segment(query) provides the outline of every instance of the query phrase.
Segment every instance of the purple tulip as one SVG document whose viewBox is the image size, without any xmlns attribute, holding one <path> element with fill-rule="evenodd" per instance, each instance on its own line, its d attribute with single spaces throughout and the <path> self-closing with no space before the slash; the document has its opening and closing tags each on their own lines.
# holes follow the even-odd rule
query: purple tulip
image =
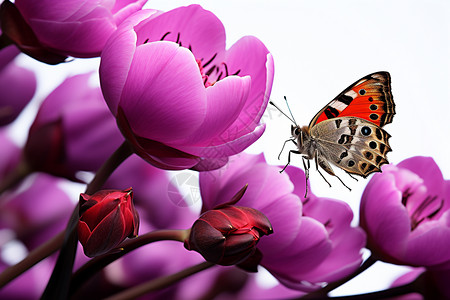
<svg viewBox="0 0 450 300">
<path fill-rule="evenodd" d="M 0 70 L 0 91 L 2 91 L 0 95 L 0 126 L 8 124 L 15 120 L 16 118 L 33 97 L 36 90 L 37 83 L 35 74 L 30 70 L 21 67 L 12 62 Z"/>
<path fill-rule="evenodd" d="M 58 187 L 62 180 L 45 174 L 37 174 L 31 178 L 28 178 L 22 187 L 15 192 L 2 196 L 0 208 L 0 227 L 10 229 L 14 231 L 18 239 L 22 241 L 31 250 L 51 238 L 65 228 L 66 225 L 74 206 L 65 192 Z"/>
<path fill-rule="evenodd" d="M 118 129 L 103 100 L 99 87 L 91 87 L 88 82 L 91 74 L 83 74 L 68 78 L 44 100 L 30 129 L 28 139 L 24 150 L 27 161 L 34 170 L 42 171 L 74 180 L 76 171 L 96 171 L 101 165 L 117 148 L 123 140 Z"/>
<path fill-rule="evenodd" d="M 432 268 L 450 268 L 450 180 L 444 180 L 441 172 L 432 158 L 426 157 L 413 157 L 403 161 L 397 165 L 388 165 L 383 167 L 383 173 L 376 174 L 367 185 L 362 197 L 360 211 L 360 221 L 368 236 L 368 247 L 378 258 L 391 263 Z"/>
<path fill-rule="evenodd" d="M 86 57 L 95 57 L 99 56 L 108 38 L 127 17 L 142 8 L 147 0 L 101 1 L 84 1 L 62 0 L 58 1 L 44 0 L 40 1 L 26 0 L 15 0 L 18 13 L 9 8 L 5 16 L 9 19 L 8 28 L 4 29 L 10 37 L 20 48 L 24 48 L 25 52 L 31 52 L 32 56 L 38 58 L 43 51 L 49 50 L 63 56 Z M 28 32 L 23 33 L 23 22 L 29 27 Z M 17 27 L 21 29 L 9 33 L 11 27 Z M 42 61 L 47 60 L 44 55 Z M 17 32 L 21 36 L 16 36 Z"/>
<path fill-rule="evenodd" d="M 398 278 L 392 283 L 391 287 L 395 287 L 411 283 L 411 282 L 415 281 L 414 286 L 414 290 L 421 293 L 410 293 L 403 296 L 395 297 L 396 300 L 411 300 L 434 299 L 450 299 L 450 288 L 449 284 L 450 273 L 450 269 L 442 270 L 427 270 L 424 268 L 414 268 L 414 269 Z"/>
<path fill-rule="evenodd" d="M 231 198 L 243 185 L 248 184 L 247 190 L 237 205 L 249 207 L 259 210 L 268 218 L 272 225 L 274 233 L 261 239 L 257 246 L 263 256 L 259 263 L 275 276 L 282 283 L 288 287 L 304 291 L 310 291 L 319 288 L 323 282 L 329 282 L 339 279 L 355 270 L 360 264 L 362 260 L 360 252 L 365 242 L 365 236 L 362 230 L 350 227 L 350 222 L 353 216 L 351 210 L 347 204 L 337 200 L 318 198 L 310 194 L 302 206 L 302 196 L 304 192 L 305 177 L 303 171 L 294 167 L 288 167 L 285 173 L 279 174 L 280 167 L 267 165 L 262 155 L 241 154 L 228 165 L 218 170 L 200 173 L 200 186 L 203 203 L 203 212 L 212 209 L 218 205 L 228 202 Z"/>
<path fill-rule="evenodd" d="M 258 39 L 248 36 L 241 39 L 229 49 L 225 50 L 225 33 L 223 25 L 216 16 L 197 5 L 186 6 L 164 13 L 153 10 L 143 10 L 128 18 L 109 39 L 102 53 L 100 69 L 100 80 L 105 99 L 123 134 L 134 147 L 136 153 L 155 166 L 166 169 L 179 169 L 192 168 L 203 170 L 218 168 L 226 163 L 228 156 L 241 152 L 260 137 L 266 127 L 258 123 L 267 105 L 273 81 L 273 62 L 271 54 Z"/>
<path fill-rule="evenodd" d="M 8 135 L 7 131 L 3 129 L 0 129 L 0 145 L 2 145 L 0 148 L 0 182 L 8 175 L 13 171 L 18 164 L 20 160 L 20 148 L 12 141 Z"/>
</svg>

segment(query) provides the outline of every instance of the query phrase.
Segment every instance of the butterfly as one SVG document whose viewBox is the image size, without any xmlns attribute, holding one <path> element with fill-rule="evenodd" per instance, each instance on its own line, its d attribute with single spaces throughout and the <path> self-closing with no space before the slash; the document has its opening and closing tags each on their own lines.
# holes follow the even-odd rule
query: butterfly
<svg viewBox="0 0 450 300">
<path fill-rule="evenodd" d="M 283 172 L 290 163 L 291 154 L 300 154 L 304 165 L 306 180 L 305 198 L 307 195 L 310 164 L 310 159 L 315 161 L 317 171 L 327 183 L 331 185 L 320 171 L 319 167 L 331 175 L 337 177 L 344 186 L 351 190 L 334 172 L 330 164 L 331 163 L 346 171 L 352 178 L 357 179 L 350 174 L 355 174 L 365 178 L 373 172 L 381 172 L 381 165 L 388 163 L 386 154 L 392 150 L 387 140 L 391 137 L 382 127 L 392 122 L 396 110 L 391 91 L 391 80 L 389 72 L 376 72 L 363 77 L 348 87 L 318 112 L 311 121 L 309 126 L 298 126 L 287 104 L 291 117 L 287 115 L 271 101 L 269 102 L 293 122 L 291 129 L 291 138 L 286 140 L 280 153 L 279 158 L 286 144 L 291 141 L 296 145 L 297 150 L 290 150 L 288 154 L 288 162 L 280 172 Z"/>
</svg>

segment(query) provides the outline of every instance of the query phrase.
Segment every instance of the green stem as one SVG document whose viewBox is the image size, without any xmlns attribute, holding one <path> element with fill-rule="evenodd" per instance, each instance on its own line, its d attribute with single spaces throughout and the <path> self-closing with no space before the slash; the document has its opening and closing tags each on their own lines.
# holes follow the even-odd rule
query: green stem
<svg viewBox="0 0 450 300">
<path fill-rule="evenodd" d="M 65 231 L 64 242 L 62 246 L 54 269 L 41 299 L 67 299 L 75 256 L 78 242 L 78 238 L 76 229 L 79 217 L 79 205 L 78 203 L 73 212 Z M 108 159 L 100 168 L 91 182 L 87 187 L 85 193 L 91 195 L 100 189 L 114 170 L 133 153 L 130 145 L 125 141 Z"/>
<path fill-rule="evenodd" d="M 339 280 L 330 283 L 323 288 L 314 292 L 308 294 L 304 296 L 300 297 L 300 299 L 313 299 L 324 298 L 331 291 L 346 283 L 347 282 L 363 272 L 373 265 L 377 260 L 374 256 L 375 255 L 370 255 L 364 262 L 357 270 L 345 277 Z"/>
<path fill-rule="evenodd" d="M 61 246 L 63 242 L 64 238 L 64 231 L 61 232 L 48 241 L 38 247 L 29 253 L 28 256 L 18 263 L 7 268 L 0 274 L 0 288 L 1 288 L 20 275 L 45 258 L 49 256 L 58 250 Z"/>
<path fill-rule="evenodd" d="M 142 246 L 153 242 L 165 240 L 170 240 L 183 242 L 189 236 L 189 230 L 158 230 L 156 231 L 150 232 L 136 238 L 127 240 L 120 245 L 120 248 L 113 249 L 109 253 L 96 257 L 89 261 L 78 270 L 74 274 L 71 281 L 70 292 L 71 295 L 85 282 L 96 273 L 114 261 L 120 258 L 131 251 Z"/>
<path fill-rule="evenodd" d="M 86 194 L 91 195 L 101 189 L 101 188 L 109 177 L 120 164 L 124 161 L 131 155 L 133 154 L 133 150 L 126 140 L 119 147 L 111 156 L 100 168 L 93 179 L 88 185 L 85 192 Z"/>
<path fill-rule="evenodd" d="M 125 300 L 134 299 L 147 293 L 164 288 L 181 280 L 192 275 L 216 265 L 210 262 L 204 262 L 185 269 L 179 272 L 163 277 L 158 278 L 144 283 L 131 288 L 107 298 L 104 300 Z"/>
</svg>

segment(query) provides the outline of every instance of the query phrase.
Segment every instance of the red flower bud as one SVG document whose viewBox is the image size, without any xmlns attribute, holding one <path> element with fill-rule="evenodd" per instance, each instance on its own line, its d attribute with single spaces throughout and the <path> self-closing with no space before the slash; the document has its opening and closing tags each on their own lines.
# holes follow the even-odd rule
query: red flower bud
<svg viewBox="0 0 450 300">
<path fill-rule="evenodd" d="M 139 217 L 132 201 L 132 189 L 130 188 L 122 191 L 118 190 L 102 190 L 97 192 L 91 196 L 84 194 L 80 194 L 80 218 L 78 224 L 78 236 L 80 241 L 83 246 L 86 256 L 91 257 L 97 256 L 103 254 L 116 247 L 127 237 L 132 238 L 138 236 L 139 222 Z"/>
<path fill-rule="evenodd" d="M 185 242 L 185 247 L 189 250 L 194 250 L 198 252 L 208 261 L 222 265 L 231 265 L 238 264 L 245 261 L 257 251 L 256 246 L 261 236 L 271 234 L 273 230 L 269 221 L 266 216 L 256 209 L 246 207 L 230 206 L 226 206 L 219 209 L 211 210 L 203 213 L 197 221 L 192 226 L 189 238 Z"/>
</svg>

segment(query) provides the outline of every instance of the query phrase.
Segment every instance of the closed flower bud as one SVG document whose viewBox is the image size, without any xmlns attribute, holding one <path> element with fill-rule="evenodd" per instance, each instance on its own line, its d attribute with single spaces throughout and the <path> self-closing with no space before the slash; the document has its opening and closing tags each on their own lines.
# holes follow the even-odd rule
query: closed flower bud
<svg viewBox="0 0 450 300">
<path fill-rule="evenodd" d="M 241 263 L 252 256 L 257 250 L 256 246 L 261 236 L 271 234 L 273 231 L 272 226 L 266 216 L 256 209 L 246 207 L 230 206 L 225 207 L 208 211 L 201 215 L 199 219 L 193 224 L 189 238 L 185 242 L 185 247 L 189 250 L 193 250 L 198 252 L 208 261 L 221 265 L 232 265 Z"/>
<path fill-rule="evenodd" d="M 127 237 L 132 238 L 138 236 L 139 222 L 139 217 L 132 201 L 132 189 L 130 188 L 122 191 L 118 190 L 102 190 L 97 192 L 91 196 L 84 194 L 80 194 L 80 218 L 78 224 L 78 235 L 86 256 L 93 257 L 103 254 L 116 247 Z"/>
</svg>

